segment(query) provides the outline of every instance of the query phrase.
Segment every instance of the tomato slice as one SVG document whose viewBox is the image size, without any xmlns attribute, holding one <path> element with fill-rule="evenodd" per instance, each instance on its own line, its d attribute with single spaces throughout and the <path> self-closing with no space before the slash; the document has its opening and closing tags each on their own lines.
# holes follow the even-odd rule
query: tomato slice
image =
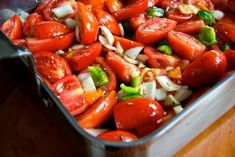
<svg viewBox="0 0 235 157">
<path fill-rule="evenodd" d="M 124 50 L 125 50 L 135 47 L 140 46 L 144 46 L 144 45 L 140 43 L 126 38 L 117 36 L 114 36 L 114 45 L 118 44 L 116 43 L 119 42 Z"/>
<path fill-rule="evenodd" d="M 24 39 L 15 39 L 17 40 L 13 40 L 13 43 L 18 46 L 27 47 L 26 40 Z"/>
<path fill-rule="evenodd" d="M 231 11 L 235 13 L 235 9 L 234 11 L 235 5 L 235 1 L 233 0 L 228 0 L 227 2 L 227 6 Z"/>
<path fill-rule="evenodd" d="M 106 0 L 105 3 L 110 13 L 112 14 L 117 11 L 121 9 L 122 7 L 123 9 L 123 5 L 121 1 L 119 0 Z"/>
<path fill-rule="evenodd" d="M 111 51 L 109 51 L 106 56 L 105 61 L 111 68 L 115 73 L 118 79 L 126 83 L 130 82 L 131 78 L 131 73 L 133 72 L 137 72 L 139 71 L 138 67 L 132 64 L 127 62 L 121 57 L 115 53 Z"/>
<path fill-rule="evenodd" d="M 78 23 L 79 32 L 80 40 L 79 42 L 82 44 L 90 44 L 97 40 L 98 32 L 98 23 L 94 15 L 91 10 L 86 7 L 83 3 L 79 2 L 78 3 L 78 16 L 77 14 L 76 19 Z"/>
<path fill-rule="evenodd" d="M 107 27 L 111 32 L 112 34 L 117 35 L 121 35 L 121 33 L 118 23 L 114 17 L 108 13 L 102 10 L 98 9 L 94 10 L 93 11 L 93 12 L 95 16 L 98 21 L 99 25 L 103 25 Z"/>
<path fill-rule="evenodd" d="M 136 32 L 136 40 L 144 44 L 150 44 L 158 42 L 165 38 L 166 38 L 168 32 L 171 30 L 175 29 L 177 22 L 175 21 L 164 18 L 152 18 L 150 19 L 149 19 L 144 23 L 139 26 Z"/>
<path fill-rule="evenodd" d="M 33 26 L 40 22 L 42 22 L 44 20 L 43 16 L 36 13 L 33 13 L 29 15 L 26 19 L 24 23 L 23 30 L 24 35 L 26 35 L 28 37 L 35 37 L 34 34 Z M 43 31 L 45 31 L 44 29 Z"/>
<path fill-rule="evenodd" d="M 86 5 L 91 5 L 92 7 L 92 9 L 103 9 L 101 10 L 105 9 L 105 0 L 77 0 L 80 2 L 84 3 Z"/>
<path fill-rule="evenodd" d="M 155 48 L 153 47 L 148 46 L 144 48 L 144 54 L 148 56 L 147 62 L 150 67 L 153 68 L 164 68 L 164 69 L 169 66 L 171 66 L 175 67 L 179 65 L 180 63 L 180 59 L 178 57 L 164 54 L 160 52 Z"/>
<path fill-rule="evenodd" d="M 129 26 L 130 30 L 135 31 L 136 31 L 139 26 L 144 23 L 145 23 L 148 18 L 144 16 L 146 15 L 143 13 L 141 14 L 139 14 L 134 16 L 130 18 L 130 21 Z"/>
<path fill-rule="evenodd" d="M 75 116 L 75 115 L 79 114 L 84 111 L 87 107 L 88 106 L 85 102 L 83 90 L 80 83 L 75 75 L 70 75 L 54 83 L 51 88 L 66 108 L 71 114 Z"/>
<path fill-rule="evenodd" d="M 67 34 L 71 32 L 72 30 L 66 26 L 60 23 L 53 21 L 42 21 L 44 22 L 39 22 L 33 26 L 34 37 L 38 38 L 39 39 L 53 38 L 54 37 Z"/>
<path fill-rule="evenodd" d="M 199 2 L 203 4 L 210 10 L 214 10 L 214 5 L 211 0 L 187 0 L 187 3 L 191 5 L 197 5 Z"/>
<path fill-rule="evenodd" d="M 174 51 L 178 54 L 187 59 L 192 60 L 193 60 L 203 53 L 206 49 L 206 47 L 199 41 L 191 36 L 181 32 L 171 31 L 168 34 L 168 41 Z"/>
<path fill-rule="evenodd" d="M 229 49 L 225 51 L 225 54 L 227 58 L 228 64 L 228 68 L 232 70 L 235 70 L 235 50 L 234 50 Z"/>
<path fill-rule="evenodd" d="M 162 7 L 165 11 L 167 8 L 175 8 L 179 5 L 183 3 L 183 0 L 159 0 L 159 3 L 156 5 L 159 6 L 161 9 Z"/>
<path fill-rule="evenodd" d="M 92 128 L 97 127 L 103 124 L 104 123 L 112 116 L 113 108 L 117 101 L 117 96 L 115 91 L 112 91 L 107 94 L 94 103 L 93 105 L 84 112 L 76 117 L 77 120 L 80 126 L 84 128 Z"/>
<path fill-rule="evenodd" d="M 20 16 L 15 15 L 13 16 L 3 23 L 2 28 L 1 26 L 1 30 L 5 33 L 5 35 L 12 40 L 19 39 L 21 38 L 23 34 L 22 31 L 22 23 L 19 17 Z"/>
<path fill-rule="evenodd" d="M 134 141 L 138 139 L 135 135 L 129 132 L 120 130 L 114 130 L 116 131 L 111 131 L 105 132 L 101 134 L 100 133 L 97 137 L 103 140 L 106 140 L 116 142 L 129 142 Z"/>
<path fill-rule="evenodd" d="M 116 127 L 119 129 L 133 129 L 146 125 L 156 123 L 158 120 L 163 118 L 163 110 L 160 104 L 154 100 L 147 98 L 134 98 L 136 99 L 131 99 L 117 103 L 114 108 L 113 111 Z"/>
<path fill-rule="evenodd" d="M 71 71 L 65 59 L 51 52 L 43 51 L 42 51 L 34 54 L 35 59 L 36 61 L 38 72 L 46 79 L 51 83 L 53 83 L 60 80 L 66 76 L 69 75 L 71 75 Z"/>
<path fill-rule="evenodd" d="M 205 27 L 205 24 L 203 20 L 189 20 L 191 21 L 187 21 L 183 23 L 177 24 L 175 31 L 182 32 L 188 34 L 193 35 L 199 32 L 204 25 Z"/>
<path fill-rule="evenodd" d="M 190 15 L 186 15 L 182 14 L 179 10 L 174 8 L 175 9 L 172 9 L 168 10 L 166 14 L 168 18 L 172 20 L 177 21 L 177 23 L 181 23 L 185 22 L 189 20 L 194 16 Z"/>
<path fill-rule="evenodd" d="M 58 50 L 63 50 L 67 48 L 73 43 L 75 36 L 73 32 L 65 35 L 59 36 L 53 38 L 43 39 L 36 39 L 30 38 L 26 39 L 27 41 L 27 46 L 29 50 L 33 53 L 40 51 L 49 51 L 54 52 Z"/>
<path fill-rule="evenodd" d="M 65 55 L 65 57 L 67 61 L 71 67 L 73 71 L 80 71 L 86 68 L 87 68 L 87 66 L 94 62 L 98 56 L 100 56 L 102 49 L 102 44 L 100 42 L 96 42 L 89 45 L 79 49 L 75 50 L 68 51 Z"/>
</svg>

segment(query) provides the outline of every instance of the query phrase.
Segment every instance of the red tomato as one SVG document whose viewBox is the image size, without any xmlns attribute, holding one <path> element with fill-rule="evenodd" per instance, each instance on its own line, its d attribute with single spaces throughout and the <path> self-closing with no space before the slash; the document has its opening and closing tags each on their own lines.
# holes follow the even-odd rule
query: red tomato
<svg viewBox="0 0 235 157">
<path fill-rule="evenodd" d="M 79 2 L 78 2 L 78 15 L 76 17 L 77 23 L 78 21 L 79 33 L 80 41 L 78 41 L 82 44 L 90 44 L 96 41 L 98 33 L 98 23 L 94 15 L 91 10 L 89 10 L 83 3 Z"/>
<path fill-rule="evenodd" d="M 169 10 L 168 10 L 166 14 L 168 18 L 172 20 L 177 21 L 177 23 L 182 23 L 187 21 L 191 19 L 192 17 L 192 15 L 185 15 L 181 13 L 178 9 L 171 9 Z"/>
<path fill-rule="evenodd" d="M 92 7 L 92 9 L 103 9 L 101 10 L 105 9 L 105 0 L 78 0 L 78 2 L 81 2 L 87 5 L 91 5 Z"/>
<path fill-rule="evenodd" d="M 93 10 L 93 12 L 95 16 L 98 21 L 99 25 L 103 25 L 107 27 L 111 32 L 112 34 L 116 35 L 120 35 L 121 33 L 118 23 L 114 17 L 108 13 L 104 11 L 99 9 L 99 10 L 97 9 L 95 10 Z"/>
<path fill-rule="evenodd" d="M 116 142 L 129 142 L 134 141 L 138 139 L 135 135 L 131 133 L 126 131 L 117 130 L 115 131 L 110 131 L 99 134 L 97 137 L 103 140 L 106 140 Z"/>
<path fill-rule="evenodd" d="M 136 32 L 136 40 L 144 44 L 150 44 L 158 42 L 165 38 L 166 38 L 168 32 L 171 30 L 175 29 L 176 25 L 176 23 L 175 21 L 164 18 L 153 18 L 149 19 L 144 23 L 139 26 Z"/>
<path fill-rule="evenodd" d="M 112 115 L 113 108 L 117 101 L 117 96 L 115 91 L 112 91 L 107 94 L 94 103 L 93 105 L 84 112 L 76 117 L 77 120 L 80 126 L 84 128 L 92 128 L 97 127 L 101 125 L 107 121 Z"/>
<path fill-rule="evenodd" d="M 105 60 L 107 64 L 112 68 L 115 73 L 118 79 L 126 83 L 130 82 L 131 78 L 131 73 L 135 71 L 139 71 L 138 67 L 132 64 L 127 62 L 121 57 L 115 53 L 111 51 L 109 51 L 106 56 Z"/>
<path fill-rule="evenodd" d="M 116 89 L 117 82 L 116 80 L 116 76 L 113 70 L 104 62 L 104 58 L 100 57 L 97 57 L 96 59 L 96 63 L 98 63 L 102 68 L 103 69 L 104 69 L 109 78 L 109 82 L 105 85 L 101 87 L 100 88 L 107 92 L 107 91 L 111 91 Z"/>
<path fill-rule="evenodd" d="M 188 66 L 186 68 L 183 73 L 183 83 L 187 85 L 191 88 L 197 88 L 202 87 L 211 83 L 217 79 L 224 73 L 227 68 L 227 62 L 226 57 L 223 53 L 215 51 L 216 50 L 212 50 L 204 53 L 196 59 Z"/>
<path fill-rule="evenodd" d="M 203 20 L 191 20 L 180 24 L 177 24 L 175 31 L 177 31 L 192 35 L 193 35 L 199 32 L 204 25 L 205 27 L 205 24 Z"/>
<path fill-rule="evenodd" d="M 235 1 L 233 0 L 228 0 L 227 3 L 227 7 L 232 11 L 235 13 Z"/>
<path fill-rule="evenodd" d="M 75 50 L 68 51 L 65 55 L 65 57 L 67 61 L 71 67 L 73 71 L 80 71 L 86 68 L 87 68 L 87 66 L 94 62 L 98 56 L 100 56 L 102 48 L 102 46 L 100 42 L 96 42 L 89 45 L 79 49 Z"/>
<path fill-rule="evenodd" d="M 18 46 L 27 47 L 26 40 L 24 39 L 15 39 L 17 40 L 13 40 L 13 43 Z"/>
<path fill-rule="evenodd" d="M 106 0 L 105 3 L 110 13 L 112 14 L 117 11 L 121 9 L 122 7 L 123 9 L 123 5 L 121 1 L 119 0 Z"/>
<path fill-rule="evenodd" d="M 161 9 L 162 7 L 165 11 L 167 8 L 174 8 L 180 4 L 184 3 L 183 2 L 183 0 L 160 0 L 158 4 L 156 5 L 159 6 Z"/>
<path fill-rule="evenodd" d="M 2 28 L 1 26 L 1 30 L 6 34 L 6 36 L 12 40 L 19 39 L 21 38 L 23 33 L 22 32 L 22 23 L 19 17 L 20 16 L 15 15 L 13 16 L 3 23 Z"/>
<path fill-rule="evenodd" d="M 28 38 L 26 43 L 29 50 L 33 53 L 40 51 L 49 51 L 54 52 L 58 50 L 63 50 L 67 48 L 73 43 L 75 36 L 73 32 L 65 35 L 64 35 L 52 38 L 44 39 L 32 39 Z"/>
<path fill-rule="evenodd" d="M 146 22 L 147 18 L 146 18 L 144 13 L 140 14 L 134 16 L 130 18 L 129 28 L 133 31 L 136 31 L 138 27 L 142 24 Z"/>
<path fill-rule="evenodd" d="M 147 98 L 134 98 L 136 99 L 131 99 L 117 103 L 114 107 L 113 111 L 116 127 L 119 129 L 134 129 L 139 127 L 142 126 L 154 123 L 156 123 L 158 120 L 163 118 L 163 110 L 160 104 L 157 102 L 151 99 Z"/>
<path fill-rule="evenodd" d="M 171 31 L 168 34 L 168 41 L 171 46 L 172 49 L 178 54 L 185 58 L 190 60 L 194 60 L 196 58 L 205 51 L 206 47 L 199 41 L 191 36 L 181 32 Z"/>
<path fill-rule="evenodd" d="M 51 52 L 43 51 L 42 51 L 34 54 L 35 59 L 36 61 L 38 72 L 46 79 L 51 83 L 53 83 L 60 80 L 66 76 L 69 75 L 71 75 L 71 70 L 70 70 L 68 65 L 64 58 L 61 57 Z"/>
<path fill-rule="evenodd" d="M 34 37 L 38 38 L 39 39 L 53 38 L 54 37 L 67 34 L 71 32 L 72 30 L 66 26 L 60 23 L 53 21 L 43 21 L 38 23 L 33 26 Z"/>
<path fill-rule="evenodd" d="M 43 21 L 44 20 L 43 16 L 36 13 L 33 13 L 29 15 L 26 19 L 24 23 L 23 30 L 25 36 L 30 37 L 34 37 L 34 33 L 33 26 L 38 23 Z M 45 31 L 44 29 L 43 31 Z"/>
<path fill-rule="evenodd" d="M 228 0 L 211 0 L 215 7 L 215 9 L 222 10 L 220 11 L 225 11 L 227 8 L 227 4 Z"/>
<path fill-rule="evenodd" d="M 114 45 L 118 44 L 116 43 L 119 42 L 124 50 L 130 49 L 131 48 L 139 46 L 143 46 L 144 45 L 138 42 L 136 42 L 132 40 L 130 40 L 126 38 L 122 37 L 114 36 Z"/>
<path fill-rule="evenodd" d="M 144 54 L 148 56 L 147 62 L 150 67 L 153 68 L 164 68 L 164 69 L 169 66 L 177 67 L 176 66 L 180 64 L 180 59 L 178 57 L 164 54 L 160 52 L 155 48 L 153 47 L 148 46 L 144 48 Z"/>
<path fill-rule="evenodd" d="M 227 50 L 224 52 L 227 58 L 228 64 L 228 68 L 232 70 L 235 70 L 235 50 L 227 49 L 229 50 Z"/>
<path fill-rule="evenodd" d="M 52 5 L 53 4 L 55 0 L 41 0 L 41 1 L 35 11 L 35 12 L 39 14 L 43 14 L 43 12 L 47 7 Z"/>
<path fill-rule="evenodd" d="M 54 83 L 51 88 L 63 104 L 70 112 L 73 116 L 74 116 L 81 113 L 82 112 L 86 109 L 88 105 L 84 103 L 85 101 L 84 97 L 84 93 L 80 83 L 75 75 L 69 75 L 71 76 L 66 76 L 66 77 Z"/>
<path fill-rule="evenodd" d="M 214 4 L 210 1 L 212 0 L 187 0 L 187 3 L 191 5 L 197 5 L 199 2 L 204 4 L 209 10 L 214 10 Z"/>
</svg>

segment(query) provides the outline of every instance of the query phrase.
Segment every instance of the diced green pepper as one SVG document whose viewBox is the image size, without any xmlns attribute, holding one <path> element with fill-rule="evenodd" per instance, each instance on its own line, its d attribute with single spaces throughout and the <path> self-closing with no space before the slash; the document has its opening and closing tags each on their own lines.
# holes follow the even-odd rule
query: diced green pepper
<svg viewBox="0 0 235 157">
<path fill-rule="evenodd" d="M 101 68 L 97 66 L 89 66 L 88 69 L 93 80 L 96 87 L 99 87 L 104 85 L 108 83 L 109 82 L 109 78 L 108 77 L 102 68 Z"/>
<path fill-rule="evenodd" d="M 201 10 L 198 12 L 198 16 L 202 19 L 204 20 L 205 24 L 211 26 L 216 23 L 215 18 L 211 12 L 203 10 Z"/>
<path fill-rule="evenodd" d="M 126 85 L 122 83 L 120 86 L 120 87 L 124 93 L 126 95 L 130 95 L 139 94 L 139 88 L 138 88 L 127 86 Z"/>
<path fill-rule="evenodd" d="M 152 7 L 146 10 L 147 17 L 151 18 L 156 17 L 163 17 L 164 15 L 164 10 L 155 6 Z"/>
<path fill-rule="evenodd" d="M 170 46 L 166 45 L 162 45 L 157 48 L 157 49 L 164 53 L 168 55 L 172 55 L 172 50 Z"/>
<path fill-rule="evenodd" d="M 120 100 L 126 100 L 130 99 L 139 98 L 143 97 L 143 96 L 139 94 L 134 94 L 136 95 L 126 95 L 120 98 Z"/>
<path fill-rule="evenodd" d="M 221 46 L 221 50 L 224 51 L 231 48 L 230 47 L 230 46 L 226 44 L 225 44 Z"/>
<path fill-rule="evenodd" d="M 205 27 L 202 27 L 200 31 L 198 36 L 200 41 L 205 45 L 208 46 L 212 45 L 217 43 L 216 36 L 216 34 L 214 28 L 207 26 L 203 26 Z"/>
<path fill-rule="evenodd" d="M 140 86 L 141 81 L 141 77 L 137 76 L 139 77 L 134 77 L 131 81 L 131 86 L 137 88 Z"/>
</svg>

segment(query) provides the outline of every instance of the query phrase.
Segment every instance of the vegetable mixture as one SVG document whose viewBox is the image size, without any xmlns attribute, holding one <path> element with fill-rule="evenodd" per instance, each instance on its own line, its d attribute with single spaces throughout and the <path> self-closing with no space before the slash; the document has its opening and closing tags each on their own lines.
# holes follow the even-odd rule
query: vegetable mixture
<svg viewBox="0 0 235 157">
<path fill-rule="evenodd" d="M 235 70 L 235 0 L 229 0 L 134 0 L 77 0 L 43 0 L 36 9 L 25 18 L 15 14 L 1 26 L 1 30 L 17 45 L 27 47 L 32 53 L 35 58 L 39 74 L 59 99 L 67 110 L 75 117 L 79 125 L 89 133 L 101 139 L 119 142 L 129 142 L 147 135 L 160 127 L 175 115 L 183 111 L 185 107 L 205 92 L 214 84 L 226 76 L 231 70 Z"/>
</svg>

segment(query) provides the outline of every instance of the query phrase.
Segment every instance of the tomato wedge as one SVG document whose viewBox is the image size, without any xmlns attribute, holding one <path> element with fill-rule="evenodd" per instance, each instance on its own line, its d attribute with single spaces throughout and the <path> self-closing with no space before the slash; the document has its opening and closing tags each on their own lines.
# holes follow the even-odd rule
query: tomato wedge
<svg viewBox="0 0 235 157">
<path fill-rule="evenodd" d="M 130 21 L 129 26 L 130 30 L 135 31 L 136 31 L 138 27 L 142 24 L 146 22 L 147 18 L 144 13 L 140 14 L 134 16 L 130 18 Z"/>
<path fill-rule="evenodd" d="M 174 51 L 178 54 L 187 59 L 192 60 L 193 60 L 203 53 L 206 49 L 206 47 L 199 41 L 191 36 L 181 32 L 174 31 L 170 31 L 168 34 L 168 41 Z"/>
<path fill-rule="evenodd" d="M 43 51 L 42 51 L 34 54 L 38 71 L 41 75 L 51 83 L 53 83 L 60 80 L 66 76 L 69 75 L 71 75 L 71 71 L 65 59 L 51 52 Z"/>
<path fill-rule="evenodd" d="M 182 32 L 187 34 L 194 35 L 200 31 L 203 26 L 205 26 L 205 24 L 203 20 L 189 20 L 191 21 L 187 21 L 183 23 L 177 24 L 176 29 L 175 27 L 175 31 Z"/>
<path fill-rule="evenodd" d="M 181 13 L 178 9 L 173 8 L 173 9 L 168 10 L 166 14 L 168 18 L 177 22 L 177 23 L 181 23 L 185 22 L 189 20 L 194 16 L 190 15 L 185 15 Z"/>
<path fill-rule="evenodd" d="M 77 120 L 79 125 L 84 128 L 92 128 L 97 127 L 103 124 L 104 123 L 112 116 L 113 108 L 117 101 L 117 96 L 115 91 L 112 91 L 107 94 L 94 103 L 93 105 L 84 112 L 76 117 Z"/>
<path fill-rule="evenodd" d="M 130 49 L 131 48 L 139 46 L 143 46 L 144 45 L 138 42 L 136 42 L 132 40 L 127 39 L 127 38 L 116 36 L 114 36 L 114 45 L 118 44 L 116 43 L 119 42 L 124 50 Z"/>
<path fill-rule="evenodd" d="M 235 50 L 234 50 L 229 49 L 225 51 L 225 54 L 227 58 L 228 64 L 228 68 L 232 70 L 235 70 Z"/>
<path fill-rule="evenodd" d="M 183 2 L 183 0 L 159 0 L 159 3 L 156 5 L 159 6 L 161 9 L 162 7 L 165 11 L 168 7 L 170 8 L 174 8 L 180 4 L 184 3 Z"/>
<path fill-rule="evenodd" d="M 146 125 L 156 123 L 158 120 L 163 118 L 163 110 L 160 104 L 154 100 L 153 99 L 145 98 L 134 98 L 136 99 L 131 99 L 117 103 L 114 108 L 113 111 L 116 127 L 119 129 L 133 129 Z"/>
<path fill-rule="evenodd" d="M 98 56 L 100 56 L 102 50 L 102 46 L 100 42 L 96 42 L 89 45 L 79 49 L 75 50 L 68 51 L 65 55 L 65 57 L 67 61 L 71 67 L 73 71 L 80 71 L 86 68 L 87 68 L 87 66 L 94 62 Z"/>
<path fill-rule="evenodd" d="M 39 39 L 31 38 L 25 39 L 28 41 L 26 41 L 28 49 L 33 53 L 40 51 L 49 51 L 54 52 L 58 50 L 63 50 L 67 48 L 73 43 L 75 36 L 73 32 L 65 35 L 59 36 L 53 38 L 43 39 Z"/>
<path fill-rule="evenodd" d="M 139 26 L 136 32 L 136 40 L 141 43 L 146 44 L 152 44 L 160 41 L 165 38 L 166 38 L 168 32 L 171 30 L 175 29 L 177 22 L 175 21 L 164 18 L 153 18 L 149 19 L 144 23 Z"/>
<path fill-rule="evenodd" d="M 29 15 L 26 19 L 24 23 L 23 30 L 24 35 L 26 35 L 28 37 L 35 37 L 34 35 L 34 31 L 33 26 L 38 23 L 43 21 L 44 19 L 42 15 L 35 13 L 33 13 Z M 44 29 L 43 31 L 45 31 Z"/>
<path fill-rule="evenodd" d="M 112 14 L 117 11 L 121 9 L 122 7 L 123 9 L 123 5 L 121 1 L 119 0 L 106 0 L 105 3 L 110 13 Z"/>
<path fill-rule="evenodd" d="M 23 34 L 22 31 L 22 23 L 19 17 L 20 16 L 15 15 L 13 16 L 3 23 L 3 24 L 1 28 L 1 29 L 6 35 L 7 36 L 12 40 L 19 39 L 21 38 Z"/>
<path fill-rule="evenodd" d="M 85 102 L 83 90 L 80 83 L 75 75 L 70 75 L 54 83 L 51 88 L 63 104 L 68 110 L 74 116 L 81 113 L 82 112 L 86 109 L 88 105 L 85 103 L 83 102 Z"/>
<path fill-rule="evenodd" d="M 228 0 L 227 2 L 227 6 L 231 11 L 235 13 L 235 9 L 234 11 L 235 5 L 235 1 L 233 0 Z"/>
<path fill-rule="evenodd" d="M 135 135 L 129 132 L 120 130 L 115 130 L 117 131 L 111 131 L 105 132 L 101 134 L 100 133 L 97 137 L 103 140 L 106 140 L 116 142 L 130 142 L 138 139 Z"/>
<path fill-rule="evenodd" d="M 87 5 L 91 5 L 92 7 L 92 9 L 103 9 L 101 10 L 105 9 L 105 0 L 78 0 L 78 1 L 83 3 Z"/>
</svg>

